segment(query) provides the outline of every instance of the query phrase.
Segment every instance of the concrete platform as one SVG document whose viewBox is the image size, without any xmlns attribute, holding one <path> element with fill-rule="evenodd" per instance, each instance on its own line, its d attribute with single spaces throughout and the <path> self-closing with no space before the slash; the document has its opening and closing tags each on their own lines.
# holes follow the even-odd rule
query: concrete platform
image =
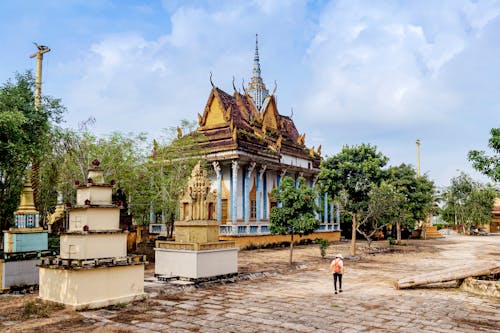
<svg viewBox="0 0 500 333">
<path fill-rule="evenodd" d="M 144 263 L 121 266 L 82 268 L 75 269 L 62 266 L 61 268 L 45 267 L 40 267 L 40 281 L 39 298 L 44 301 L 48 301 L 63 304 L 77 310 L 99 308 L 146 298 L 144 291 Z"/>
<path fill-rule="evenodd" d="M 155 248 L 155 274 L 158 275 L 195 279 L 238 273 L 238 250 L 234 247 L 229 248 L 225 248 L 199 251 L 193 250 L 170 249 L 164 248 Z"/>
</svg>

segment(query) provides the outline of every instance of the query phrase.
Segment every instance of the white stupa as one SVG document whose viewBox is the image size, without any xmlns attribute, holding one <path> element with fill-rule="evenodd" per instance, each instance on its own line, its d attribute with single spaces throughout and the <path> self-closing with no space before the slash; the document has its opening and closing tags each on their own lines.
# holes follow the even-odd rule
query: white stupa
<svg viewBox="0 0 500 333">
<path fill-rule="evenodd" d="M 43 300 L 66 304 L 76 309 L 105 307 L 114 304 L 126 302 L 147 297 L 144 291 L 144 272 L 145 256 L 127 256 L 127 230 L 121 230 L 119 226 L 120 207 L 112 203 L 112 195 L 113 185 L 104 183 L 103 170 L 99 169 L 99 160 L 93 160 L 86 184 L 78 185 L 77 192 L 76 205 L 70 208 L 68 230 L 62 233 L 60 239 L 60 256 L 41 259 L 40 270 L 39 297 Z"/>
</svg>

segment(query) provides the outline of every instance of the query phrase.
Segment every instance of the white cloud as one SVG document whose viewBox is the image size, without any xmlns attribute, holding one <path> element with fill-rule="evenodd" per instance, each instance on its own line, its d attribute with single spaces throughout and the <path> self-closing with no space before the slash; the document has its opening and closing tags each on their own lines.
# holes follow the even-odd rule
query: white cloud
<svg viewBox="0 0 500 333">
<path fill-rule="evenodd" d="M 461 92 L 453 90 L 442 77 L 441 71 L 468 47 L 470 41 L 478 36 L 485 25 L 499 15 L 498 3 L 488 3 L 448 2 L 443 5 L 439 2 L 426 3 L 420 7 L 403 7 L 391 2 L 387 4 L 350 1 L 338 1 L 326 7 L 320 18 L 318 28 L 308 50 L 308 59 L 313 75 L 311 85 L 304 103 L 318 117 L 322 122 L 339 123 L 355 123 L 361 121 L 386 126 L 406 126 L 416 123 L 435 123 L 446 120 L 462 101 Z M 432 20 L 425 16 L 432 12 Z"/>
</svg>

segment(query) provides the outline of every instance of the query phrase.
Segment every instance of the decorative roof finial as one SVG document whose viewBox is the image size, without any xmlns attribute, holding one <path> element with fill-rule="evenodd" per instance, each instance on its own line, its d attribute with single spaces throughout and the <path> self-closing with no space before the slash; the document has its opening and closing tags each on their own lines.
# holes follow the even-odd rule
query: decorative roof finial
<svg viewBox="0 0 500 333">
<path fill-rule="evenodd" d="M 255 105 L 260 114 L 264 99 L 270 94 L 266 88 L 261 76 L 261 72 L 259 59 L 258 44 L 258 34 L 256 34 L 255 54 L 254 56 L 253 75 L 248 86 L 248 93 L 252 98 Z"/>
<path fill-rule="evenodd" d="M 233 76 L 232 84 L 233 86 L 234 91 L 237 92 L 237 90 L 235 86 L 235 77 Z"/>
<path fill-rule="evenodd" d="M 215 86 L 212 80 L 212 73 L 210 70 L 210 77 L 209 75 L 210 79 L 210 82 L 213 88 L 215 88 Z"/>
</svg>

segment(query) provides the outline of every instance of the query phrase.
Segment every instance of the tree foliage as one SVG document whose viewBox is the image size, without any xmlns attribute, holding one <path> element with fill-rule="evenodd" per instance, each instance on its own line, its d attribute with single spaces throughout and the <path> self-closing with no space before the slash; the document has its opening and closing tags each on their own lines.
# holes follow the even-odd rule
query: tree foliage
<svg viewBox="0 0 500 333">
<path fill-rule="evenodd" d="M 3 230 L 12 224 L 13 212 L 17 209 L 26 169 L 31 162 L 46 155 L 49 148 L 49 141 L 54 131 L 54 124 L 60 122 L 62 114 L 65 110 L 59 99 L 55 99 L 48 96 L 43 96 L 39 110 L 35 110 L 34 103 L 34 93 L 35 79 L 30 71 L 23 74 L 16 74 L 14 80 L 9 80 L 0 87 L 0 226 Z"/>
<path fill-rule="evenodd" d="M 493 202 L 498 193 L 491 185 L 485 185 L 475 181 L 468 174 L 462 173 L 459 176 L 452 178 L 450 186 L 446 188 L 442 196 L 443 203 L 442 216 L 443 220 L 452 225 L 461 225 L 468 228 L 482 224 L 488 224 L 491 222 Z"/>
<path fill-rule="evenodd" d="M 289 262 L 292 264 L 294 235 L 304 235 L 309 234 L 316 230 L 319 226 L 320 222 L 316 219 L 315 212 L 317 208 L 315 204 L 316 193 L 314 189 L 307 187 L 304 178 L 298 178 L 297 182 L 297 186 L 292 178 L 285 176 L 282 181 L 279 187 L 273 189 L 271 195 L 280 205 L 273 208 L 270 215 L 270 232 L 284 235 L 289 234 L 291 238 L 290 245 L 290 257 Z"/>
<path fill-rule="evenodd" d="M 395 221 L 397 230 L 397 241 L 401 241 L 401 226 L 413 227 L 415 222 L 419 220 L 425 220 L 434 207 L 435 188 L 434 184 L 426 175 L 418 177 L 414 168 L 410 165 L 404 163 L 398 166 L 393 166 L 388 169 L 388 176 L 387 181 L 394 186 L 395 190 L 402 195 L 402 200 L 399 205 Z"/>
<path fill-rule="evenodd" d="M 161 222 L 169 224 L 169 234 L 171 235 L 173 231 L 173 223 L 177 213 L 179 197 L 183 194 L 192 171 L 194 167 L 202 157 L 204 150 L 201 146 L 205 140 L 203 135 L 195 131 L 195 123 L 183 120 L 179 127 L 171 127 L 165 130 L 165 135 L 154 143 L 153 155 L 148 161 L 145 166 L 146 168 L 144 176 L 146 179 L 145 186 L 142 193 L 142 199 L 148 207 L 148 211 L 153 210 L 155 216 L 159 213 L 161 216 Z"/>
<path fill-rule="evenodd" d="M 380 185 L 374 185 L 368 194 L 369 199 L 367 207 L 358 212 L 359 216 L 359 222 L 356 227 L 358 232 L 362 234 L 367 239 L 369 248 L 375 234 L 394 221 L 399 218 L 405 213 L 404 209 L 402 208 L 405 201 L 405 196 L 392 185 L 384 181 L 382 181 Z"/>
<path fill-rule="evenodd" d="M 351 248 L 351 254 L 355 255 L 355 247 L 357 223 L 361 211 L 367 211 L 370 199 L 369 194 L 373 187 L 379 185 L 386 175 L 384 168 L 389 159 L 381 153 L 377 151 L 376 147 L 368 144 L 362 144 L 350 147 L 345 145 L 339 153 L 323 161 L 321 171 L 319 177 L 319 187 L 324 191 L 326 191 L 342 202 L 342 208 L 351 215 L 353 224 L 353 234 Z"/>
<path fill-rule="evenodd" d="M 485 151 L 471 150 L 468 154 L 468 158 L 472 163 L 474 168 L 478 171 L 489 177 L 496 182 L 500 182 L 500 128 L 492 128 L 490 132 L 491 134 L 488 145 L 493 151 L 493 156 L 487 156 Z"/>
<path fill-rule="evenodd" d="M 116 187 L 127 194 L 130 213 L 135 213 L 137 209 L 134 200 L 140 196 L 140 192 L 143 170 L 147 156 L 146 138 L 145 134 L 139 134 L 114 132 L 106 136 L 98 137 L 91 133 L 89 128 L 94 123 L 92 118 L 80 124 L 79 130 L 74 130 L 58 128 L 54 132 L 50 142 L 51 151 L 43 157 L 41 169 L 42 184 L 41 189 L 40 212 L 45 218 L 54 211 L 58 191 L 62 196 L 63 202 L 74 202 L 76 194 L 74 183 L 76 180 L 82 183 L 87 179 L 88 169 L 92 160 L 97 159 L 101 162 L 101 167 L 104 171 L 104 177 L 106 182 L 116 181 Z"/>
</svg>

